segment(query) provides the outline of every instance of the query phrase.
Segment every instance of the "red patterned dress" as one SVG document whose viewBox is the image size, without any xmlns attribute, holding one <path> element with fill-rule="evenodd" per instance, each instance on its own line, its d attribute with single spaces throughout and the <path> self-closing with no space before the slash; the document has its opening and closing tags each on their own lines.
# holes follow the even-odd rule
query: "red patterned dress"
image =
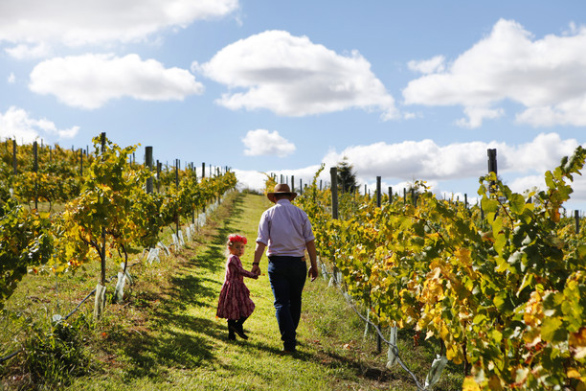
<svg viewBox="0 0 586 391">
<path fill-rule="evenodd" d="M 257 275 L 244 269 L 238 256 L 234 255 L 230 255 L 226 264 L 226 271 L 225 280 L 221 289 L 216 316 L 222 318 L 237 320 L 243 317 L 247 317 L 251 315 L 255 307 L 255 305 L 249 296 L 250 292 L 243 281 L 243 276 L 253 278 Z"/>
</svg>

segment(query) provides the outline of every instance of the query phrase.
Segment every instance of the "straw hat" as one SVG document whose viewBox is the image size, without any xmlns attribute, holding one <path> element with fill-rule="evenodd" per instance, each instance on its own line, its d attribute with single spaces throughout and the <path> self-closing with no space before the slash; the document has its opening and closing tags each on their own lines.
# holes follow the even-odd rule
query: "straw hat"
<svg viewBox="0 0 586 391">
<path fill-rule="evenodd" d="M 267 195 L 268 199 L 272 202 L 276 204 L 275 195 L 282 194 L 286 194 L 291 196 L 290 198 L 291 202 L 297 195 L 298 194 L 295 192 L 291 192 L 290 187 L 286 184 L 277 184 L 275 187 L 273 192 L 269 192 Z"/>
</svg>

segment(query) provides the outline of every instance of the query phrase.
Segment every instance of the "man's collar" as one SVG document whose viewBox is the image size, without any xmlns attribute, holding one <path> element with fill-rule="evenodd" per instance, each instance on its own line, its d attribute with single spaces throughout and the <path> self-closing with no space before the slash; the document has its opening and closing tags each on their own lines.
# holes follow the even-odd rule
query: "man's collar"
<svg viewBox="0 0 586 391">
<path fill-rule="evenodd" d="M 281 204 L 286 203 L 290 204 L 291 202 L 290 200 L 286 198 L 282 198 L 282 199 L 277 200 L 276 204 Z"/>
</svg>

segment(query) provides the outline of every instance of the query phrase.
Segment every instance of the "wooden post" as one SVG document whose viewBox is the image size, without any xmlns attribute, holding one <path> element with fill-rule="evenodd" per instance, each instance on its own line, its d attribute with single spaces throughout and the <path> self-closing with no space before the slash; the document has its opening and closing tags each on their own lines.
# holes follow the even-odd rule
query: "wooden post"
<svg viewBox="0 0 586 391">
<path fill-rule="evenodd" d="M 497 159 L 496 161 L 497 154 L 497 150 L 495 149 L 487 149 L 488 161 L 488 172 L 494 172 L 495 174 L 499 173 L 497 171 Z"/>
<path fill-rule="evenodd" d="M 331 181 L 332 213 L 332 218 L 334 219 L 338 219 L 338 200 L 337 177 L 337 167 L 332 167 L 330 170 Z"/>
<path fill-rule="evenodd" d="M 377 207 L 380 208 L 381 206 L 381 176 L 377 176 L 376 179 L 376 199 Z M 377 332 L 377 352 L 380 354 L 382 351 L 382 341 L 381 337 Z M 379 317 L 380 315 L 380 308 L 379 310 Z"/>
<path fill-rule="evenodd" d="M 292 175 L 291 178 L 291 191 L 294 192 L 295 190 L 295 186 L 294 175 Z"/>
<path fill-rule="evenodd" d="M 577 211 L 576 209 L 574 213 L 575 223 L 575 230 L 576 234 L 578 234 L 580 230 L 580 217 L 578 209 Z"/>
<path fill-rule="evenodd" d="M 377 185 L 376 192 L 377 192 L 376 197 L 377 207 L 381 208 L 381 199 L 382 201 L 381 194 L 381 176 L 377 176 L 376 179 L 376 187 Z"/>
<path fill-rule="evenodd" d="M 152 171 L 153 159 L 153 147 L 151 146 L 146 146 L 145 149 L 145 164 L 149 171 L 150 172 Z M 152 175 L 147 178 L 146 183 L 146 193 L 148 194 L 152 194 L 153 192 L 153 180 Z"/>
<path fill-rule="evenodd" d="M 80 176 L 83 177 L 83 158 L 84 154 L 83 153 L 83 149 L 78 150 L 80 151 Z"/>
<path fill-rule="evenodd" d="M 202 162 L 202 179 L 205 178 L 205 162 Z"/>
<path fill-rule="evenodd" d="M 404 203 L 405 206 L 406 203 L 406 190 L 407 189 L 403 188 Z"/>
<path fill-rule="evenodd" d="M 38 146 L 37 141 L 33 141 L 33 171 L 36 175 L 38 172 Z M 38 209 L 38 180 L 35 174 L 35 209 Z"/>
<path fill-rule="evenodd" d="M 495 149 L 487 149 L 488 161 L 488 173 L 494 172 L 496 177 L 497 174 L 498 176 L 497 165 L 497 160 L 496 158 L 497 154 L 497 150 Z M 495 182 L 491 180 L 489 191 L 491 192 L 493 191 L 492 186 L 494 186 Z"/>
<path fill-rule="evenodd" d="M 106 134 L 107 133 L 103 132 L 100 134 L 101 146 L 101 153 L 104 153 L 105 149 L 106 139 Z"/>
<path fill-rule="evenodd" d="M 102 231 L 101 233 L 102 239 L 102 243 L 101 270 L 101 275 L 100 282 L 102 286 L 106 286 L 106 238 L 105 227 L 102 227 Z"/>
<path fill-rule="evenodd" d="M 16 176 L 17 172 L 17 148 L 16 139 L 13 139 L 13 172 Z"/>
<path fill-rule="evenodd" d="M 156 172 L 157 188 L 157 192 L 160 193 L 160 177 L 162 169 L 162 162 L 161 162 L 158 160 L 157 159 L 156 166 Z"/>
<path fill-rule="evenodd" d="M 392 187 L 388 187 L 389 203 L 392 203 L 393 191 Z"/>
<path fill-rule="evenodd" d="M 175 181 L 177 192 L 179 191 L 179 159 L 176 159 L 175 172 Z M 176 213 L 176 234 L 179 235 L 179 214 L 177 210 Z"/>
</svg>

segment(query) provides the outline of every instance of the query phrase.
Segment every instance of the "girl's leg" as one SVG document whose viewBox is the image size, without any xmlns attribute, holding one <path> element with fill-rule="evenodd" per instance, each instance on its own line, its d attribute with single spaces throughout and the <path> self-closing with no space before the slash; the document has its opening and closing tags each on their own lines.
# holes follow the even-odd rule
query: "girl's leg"
<svg viewBox="0 0 586 391">
<path fill-rule="evenodd" d="M 249 318 L 247 317 L 242 317 L 237 321 L 240 328 L 242 328 L 243 323 Z"/>
<path fill-rule="evenodd" d="M 243 324 L 247 319 L 249 317 L 241 317 L 237 322 L 236 320 L 236 325 L 240 333 L 237 335 L 242 335 L 240 334 L 241 332 L 243 336 L 244 334 L 245 336 L 243 328 Z"/>
<path fill-rule="evenodd" d="M 248 335 L 244 334 L 242 326 L 243 318 L 242 318 L 238 320 L 229 319 L 228 322 L 227 320 L 229 333 L 228 340 L 233 340 L 235 339 L 235 335 L 237 335 L 243 339 L 248 339 Z M 245 321 L 248 318 L 244 318 Z"/>
<path fill-rule="evenodd" d="M 234 320 L 229 319 L 227 320 L 228 326 L 228 332 L 229 330 L 228 339 L 230 340 L 234 340 L 236 339 L 235 335 L 236 325 L 236 321 Z"/>
</svg>

